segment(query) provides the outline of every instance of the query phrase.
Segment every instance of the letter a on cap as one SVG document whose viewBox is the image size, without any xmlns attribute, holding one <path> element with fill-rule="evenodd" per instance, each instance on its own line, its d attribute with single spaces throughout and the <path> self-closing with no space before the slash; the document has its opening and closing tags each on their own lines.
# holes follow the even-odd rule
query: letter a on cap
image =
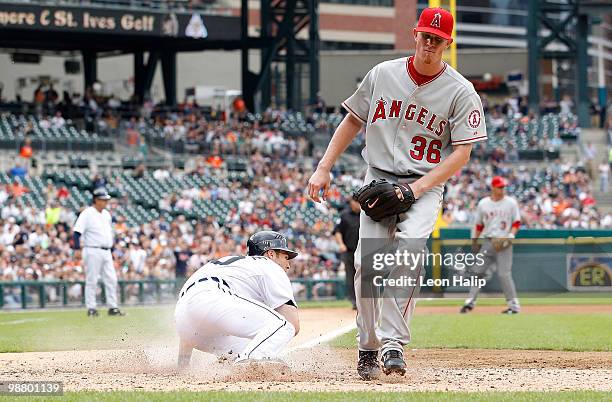
<svg viewBox="0 0 612 402">
<path fill-rule="evenodd" d="M 430 25 L 433 27 L 435 27 L 440 28 L 440 24 L 441 14 L 439 13 L 435 13 L 434 17 Z"/>
</svg>

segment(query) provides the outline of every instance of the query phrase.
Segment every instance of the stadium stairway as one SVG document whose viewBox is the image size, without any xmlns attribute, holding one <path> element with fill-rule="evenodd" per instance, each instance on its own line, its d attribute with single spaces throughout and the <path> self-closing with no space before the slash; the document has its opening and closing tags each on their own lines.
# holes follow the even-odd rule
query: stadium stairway
<svg viewBox="0 0 612 402">
<path fill-rule="evenodd" d="M 608 158 L 608 142 L 604 131 L 600 129 L 583 129 L 581 133 L 581 141 L 584 146 L 589 142 L 595 145 L 596 153 L 595 157 L 592 163 L 593 179 L 592 183 L 594 196 L 597 201 L 599 210 L 603 213 L 608 213 L 612 212 L 612 187 L 606 192 L 601 192 L 599 186 L 599 175 L 598 166 L 601 161 Z"/>
</svg>

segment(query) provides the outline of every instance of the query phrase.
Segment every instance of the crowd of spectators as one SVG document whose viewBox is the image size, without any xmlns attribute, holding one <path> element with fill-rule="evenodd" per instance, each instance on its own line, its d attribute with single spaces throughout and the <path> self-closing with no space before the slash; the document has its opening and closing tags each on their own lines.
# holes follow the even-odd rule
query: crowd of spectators
<svg viewBox="0 0 612 402">
<path fill-rule="evenodd" d="M 272 162 L 256 154 L 252 158 L 252 167 L 260 179 L 253 181 L 235 181 L 213 188 L 187 189 L 179 195 L 179 203 L 196 196 L 212 200 L 238 198 L 243 200 L 221 220 L 211 217 L 200 221 L 190 220 L 181 215 L 169 223 L 163 215 L 157 220 L 129 228 L 124 217 L 117 213 L 119 205 L 129 200 L 122 198 L 112 199 L 108 206 L 115 219 L 114 225 L 116 240 L 113 252 L 118 277 L 124 280 L 185 278 L 209 260 L 230 254 L 245 254 L 246 241 L 251 234 L 266 227 L 286 233 L 300 254 L 293 262 L 290 277 L 324 279 L 341 277 L 344 273 L 339 270 L 339 249 L 332 236 L 333 220 L 319 220 L 312 226 L 299 216 L 288 226 L 283 223 L 280 213 L 285 207 L 308 204 L 301 187 L 307 181 L 307 171 L 295 165 L 281 170 L 281 162 Z M 14 194 L 0 188 L 0 200 L 3 205 L 0 218 L 0 281 L 31 280 L 43 281 L 60 280 L 76 281 L 85 279 L 81 262 L 75 259 L 70 242 L 70 230 L 76 218 L 76 213 L 65 206 L 65 187 L 57 188 L 50 182 L 45 190 L 48 208 L 38 210 L 22 203 L 22 194 Z M 160 169 L 152 173 L 161 180 L 187 174 L 210 174 L 209 167 L 203 159 L 192 164 L 192 170 L 168 172 Z M 120 188 L 122 184 L 119 179 L 106 180 L 98 175 L 92 181 L 92 187 L 111 184 Z M 68 298 L 79 299 L 81 288 L 78 284 L 71 287 Z M 5 303 L 18 303 L 16 290 L 6 297 Z M 336 190 L 330 199 L 338 205 L 343 201 L 340 192 Z M 305 292 L 303 285 L 295 284 L 297 292 Z M 338 211 L 332 207 L 323 210 L 335 215 Z M 316 289 L 321 296 L 332 289 Z M 135 287 L 129 295 L 136 298 Z M 159 208 L 172 210 L 174 205 Z"/>
<path fill-rule="evenodd" d="M 596 207 L 596 201 L 593 196 L 590 179 L 584 167 L 571 165 L 558 161 L 545 167 L 513 165 L 501 162 L 482 162 L 477 160 L 472 162 L 449 180 L 445 197 L 445 216 L 448 222 L 457 225 L 470 225 L 473 221 L 477 203 L 483 196 L 488 195 L 488 180 L 494 175 L 500 175 L 507 178 L 509 193 L 517 198 L 520 204 L 523 228 L 553 229 L 557 228 L 580 229 L 612 228 L 612 214 L 601 215 Z"/>
<path fill-rule="evenodd" d="M 259 116 L 247 112 L 241 99 L 237 97 L 228 108 L 202 108 L 193 100 L 186 100 L 173 109 L 168 110 L 150 101 L 139 104 L 134 100 L 122 102 L 113 96 L 102 96 L 98 88 L 88 88 L 84 94 L 64 92 L 61 98 L 51 84 L 46 86 L 39 86 L 33 94 L 35 111 L 43 127 L 60 127 L 76 116 L 83 116 L 86 129 L 104 136 L 115 135 L 132 148 L 133 153 L 146 157 L 149 148 L 154 141 L 156 146 L 164 146 L 169 150 L 196 154 L 248 156 L 256 150 L 267 156 L 289 159 L 314 155 L 312 137 L 318 134 L 329 137 L 344 116 L 340 108 L 330 109 L 323 102 L 306 107 L 303 112 L 289 112 L 281 107 L 268 109 Z M 495 134 L 497 141 L 491 144 L 478 144 L 474 149 L 474 156 L 512 162 L 519 160 L 519 149 L 544 150 L 558 150 L 564 138 L 579 135 L 572 99 L 565 97 L 558 103 L 545 98 L 540 108 L 542 115 L 553 113 L 560 115 L 559 129 L 552 137 L 547 135 L 539 137 L 531 135 L 530 130 L 539 124 L 541 117 L 529 111 L 526 97 L 509 97 L 500 101 L 492 101 L 484 93 L 482 97 L 489 134 Z M 364 143 L 360 136 L 349 151 L 359 152 Z M 27 136 L 31 128 L 23 127 L 23 135 Z M 526 139 L 517 145 L 517 138 Z M 120 110 L 133 117 L 128 119 Z"/>
<path fill-rule="evenodd" d="M 328 109 L 324 103 L 311 106 L 298 114 L 281 109 L 269 109 L 260 115 L 253 115 L 232 107 L 228 117 L 225 111 L 214 111 L 205 113 L 193 103 L 185 102 L 172 112 L 162 112 L 125 121 L 123 127 L 130 144 L 137 147 L 139 133 L 147 133 L 163 141 L 164 146 L 171 148 L 176 141 L 183 143 L 185 152 L 219 155 L 249 155 L 256 150 L 268 156 L 291 159 L 296 157 L 313 156 L 313 135 L 328 138 L 344 117 L 340 108 Z M 491 144 L 478 144 L 473 151 L 475 156 L 513 162 L 519 160 L 519 150 L 559 150 L 564 138 L 577 138 L 580 132 L 570 98 L 553 105 L 549 102 L 542 107 L 542 116 L 529 111 L 526 97 L 510 97 L 500 102 L 492 102 L 484 95 L 483 102 L 488 130 L 497 139 Z M 359 153 L 364 144 L 360 135 L 348 151 Z M 555 117 L 542 118 L 543 114 L 554 113 Z M 540 132 L 539 136 L 533 135 L 534 130 Z"/>
<path fill-rule="evenodd" d="M 134 146 L 138 143 L 136 139 L 139 134 L 147 133 L 150 140 L 153 137 L 162 141 L 164 146 L 172 148 L 175 143 L 180 142 L 187 153 L 222 155 L 249 155 L 256 151 L 275 158 L 292 159 L 312 155 L 312 146 L 311 137 L 317 132 L 329 135 L 340 122 L 343 116 L 338 108 L 331 113 L 318 113 L 314 107 L 303 113 L 290 113 L 285 110 L 277 110 L 269 109 L 260 115 L 249 114 L 232 110 L 229 117 L 223 112 L 206 113 L 201 109 L 182 104 L 176 111 L 158 113 L 148 118 L 143 116 L 139 118 L 134 117 L 124 122 L 122 126 L 128 144 Z"/>
<path fill-rule="evenodd" d="M 246 253 L 246 241 L 252 233 L 263 228 L 259 223 L 228 221 L 222 226 L 211 217 L 204 221 L 190 221 L 181 215 L 170 223 L 163 218 L 135 227 L 128 227 L 120 216 L 114 223 L 115 243 L 113 252 L 115 267 L 120 280 L 166 279 L 173 280 L 186 278 L 208 261 L 227 255 Z M 75 258 L 71 243 L 70 229 L 75 217 L 72 213 L 59 219 L 56 224 L 43 223 L 43 216 L 11 203 L 2 210 L 0 242 L 0 281 L 84 281 L 82 261 Z M 298 219 L 291 226 L 282 229 L 292 241 L 292 246 L 301 253 L 292 263 L 291 278 L 304 278 L 327 279 L 342 276 L 342 272 L 338 272 L 338 247 L 331 236 L 332 224 L 321 224 L 315 231 L 302 220 Z M 82 287 L 77 283 L 68 290 L 69 299 L 80 300 Z M 14 291 L 5 295 L 5 304 L 18 303 L 18 292 Z M 303 293 L 304 287 L 296 283 L 296 291 Z M 132 288 L 128 296 L 136 297 L 136 288 Z M 117 199 L 110 206 L 111 210 L 116 209 Z M 318 236 L 313 235 L 317 231 L 322 233 Z"/>
<path fill-rule="evenodd" d="M 549 99 L 542 103 L 540 116 L 529 110 L 527 97 L 510 97 L 497 102 L 491 102 L 485 94 L 481 95 L 485 115 L 485 120 L 490 141 L 475 144 L 472 155 L 481 159 L 487 159 L 497 162 L 503 161 L 510 162 L 516 162 L 520 160 L 520 151 L 558 151 L 565 139 L 578 139 L 580 132 L 577 119 L 574 113 L 573 103 L 569 97 L 565 97 L 560 103 L 554 102 Z"/>
<path fill-rule="evenodd" d="M 197 152 L 207 155 L 190 158 L 183 169 L 172 170 L 158 169 L 151 174 L 160 181 L 187 175 L 214 175 L 224 171 L 224 161 L 219 155 L 238 154 L 248 158 L 246 179 L 223 181 L 216 187 L 189 188 L 164 194 L 157 206 L 159 211 L 172 213 L 178 210 L 190 210 L 196 201 L 241 200 L 226 216 L 192 220 L 181 214 L 170 222 L 162 215 L 159 219 L 136 226 L 128 226 L 118 207 L 131 201 L 121 189 L 125 185 L 119 177 L 108 178 L 96 177 L 92 186 L 112 186 L 125 196 L 110 201 L 109 208 L 114 218 L 116 241 L 113 253 L 118 277 L 125 280 L 185 278 L 209 260 L 230 254 L 244 254 L 246 241 L 253 232 L 267 228 L 284 232 L 300 254 L 293 262 L 290 276 L 294 279 L 330 279 L 343 277 L 338 245 L 332 235 L 334 222 L 350 191 L 361 185 L 362 175 L 334 171 L 335 178 L 328 204 L 315 204 L 306 198 L 304 189 L 313 167 L 302 157 L 312 154 L 311 142 L 303 135 L 288 135 L 282 126 L 290 117 L 286 111 L 268 111 L 256 118 L 238 115 L 223 119 L 219 116 L 203 114 L 199 109 L 183 105 L 178 111 L 134 118 L 123 122 L 129 145 L 142 147 L 144 131 L 154 126 L 166 138 L 197 146 Z M 599 214 L 591 188 L 591 180 L 585 168 L 556 161 L 544 167 L 520 166 L 511 150 L 506 149 L 496 157 L 489 157 L 485 163 L 477 152 L 470 164 L 449 180 L 446 189 L 443 218 L 449 226 L 470 226 L 473 222 L 476 202 L 488 193 L 487 183 L 493 175 L 502 175 L 509 181 L 508 191 L 520 200 L 523 228 L 612 228 L 612 215 Z M 13 183 L 0 190 L 0 281 L 29 280 L 84 280 L 82 262 L 75 259 L 70 242 L 70 231 L 77 212 L 67 207 L 68 189 L 48 183 L 45 190 L 46 208 L 37 209 L 23 202 L 23 195 L 29 191 L 23 184 L 24 169 L 12 169 Z M 521 100 L 492 105 L 485 98 L 484 103 L 494 135 L 503 135 L 508 116 L 518 116 L 526 127 L 532 117 Z M 326 115 L 313 108 L 301 116 L 302 121 L 314 128 L 329 132 L 342 117 L 338 109 Z M 67 124 L 60 106 L 41 116 L 40 126 L 57 127 Z M 315 209 L 323 218 L 310 223 L 299 214 L 287 224 L 283 211 L 289 207 L 301 211 Z M 82 290 L 79 284 L 70 288 L 69 297 L 79 300 Z M 81 105 L 97 111 L 95 97 Z M 142 177 L 145 168 L 143 164 L 133 171 L 133 177 Z M 113 103 L 111 98 L 98 114 L 102 116 Z M 296 291 L 303 292 L 304 286 L 295 283 Z M 566 130 L 576 129 L 568 119 Z M 44 105 L 50 96 L 40 97 Z M 318 290 L 323 294 L 330 289 L 324 287 Z M 541 146 L 560 145 L 542 142 Z M 31 126 L 22 128 L 27 133 Z"/>
<path fill-rule="evenodd" d="M 286 226 L 281 219 L 281 211 L 292 204 L 321 209 L 324 213 L 335 216 L 343 205 L 344 197 L 335 185 L 327 206 L 316 205 L 306 199 L 303 192 L 308 176 L 307 170 L 296 166 L 281 170 L 276 163 L 253 164 L 259 178 L 254 181 L 237 181 L 219 188 L 186 190 L 179 200 L 192 196 L 210 199 L 237 198 L 242 201 L 222 219 L 209 216 L 206 220 L 190 221 L 182 215 L 170 222 L 163 218 L 129 228 L 122 216 L 114 213 L 116 241 L 113 253 L 117 271 L 121 280 L 186 277 L 208 260 L 231 254 L 244 254 L 247 236 L 266 227 L 286 233 L 300 254 L 293 264 L 291 278 L 342 278 L 343 272 L 339 270 L 339 247 L 332 237 L 334 220 L 319 220 L 312 226 L 299 216 Z M 598 214 L 589 186 L 589 180 L 583 169 L 557 164 L 544 168 L 515 167 L 502 163 L 484 163 L 475 161 L 448 181 L 445 199 L 445 218 L 450 225 L 461 226 L 471 225 L 477 201 L 488 192 L 487 183 L 491 176 L 499 174 L 507 178 L 509 192 L 516 195 L 520 200 L 523 228 L 612 228 L 612 216 Z M 70 280 L 83 279 L 81 262 L 74 259 L 70 243 L 70 229 L 76 217 L 76 212 L 62 206 L 61 197 L 65 189 L 57 189 L 50 183 L 47 190 L 48 204 L 46 210 L 38 210 L 19 202 L 20 197 L 0 188 L 0 200 L 3 206 L 0 215 L 2 231 L 0 235 L 0 280 Z M 360 177 L 346 174 L 336 178 L 336 183 L 351 187 L 360 184 Z M 114 199 L 108 204 L 112 214 L 123 199 Z"/>
</svg>

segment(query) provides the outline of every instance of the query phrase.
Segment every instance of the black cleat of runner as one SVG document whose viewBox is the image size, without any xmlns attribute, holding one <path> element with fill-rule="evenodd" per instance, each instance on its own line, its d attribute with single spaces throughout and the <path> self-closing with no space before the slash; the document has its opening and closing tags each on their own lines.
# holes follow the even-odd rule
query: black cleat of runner
<svg viewBox="0 0 612 402">
<path fill-rule="evenodd" d="M 87 314 L 88 317 L 97 317 L 99 315 L 97 310 L 95 309 L 88 309 Z"/>
<path fill-rule="evenodd" d="M 519 314 L 519 310 L 515 310 L 515 309 L 508 308 L 508 309 L 502 311 L 501 313 L 503 314 L 510 315 Z"/>
</svg>

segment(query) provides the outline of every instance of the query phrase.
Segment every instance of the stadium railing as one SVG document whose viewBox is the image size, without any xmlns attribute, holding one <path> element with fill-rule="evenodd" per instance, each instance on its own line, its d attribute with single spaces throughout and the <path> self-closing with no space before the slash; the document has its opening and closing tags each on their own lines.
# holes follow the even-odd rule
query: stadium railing
<svg viewBox="0 0 612 402">
<path fill-rule="evenodd" d="M 4 309 L 6 305 L 5 296 L 15 296 L 15 293 L 6 290 L 17 289 L 17 303 L 23 310 L 34 305 L 39 308 L 44 308 L 52 306 L 58 307 L 85 305 L 85 281 L 29 281 L 0 281 L 0 309 Z M 131 294 L 136 294 L 136 304 L 145 304 L 149 302 L 158 303 L 174 301 L 183 282 L 172 279 L 150 279 L 146 280 L 118 280 L 120 305 L 127 305 Z M 346 292 L 344 279 L 338 278 L 336 279 L 293 279 L 292 283 L 299 288 L 296 293 L 303 295 L 302 300 L 325 299 L 333 299 L 340 300 L 344 299 Z M 80 286 L 80 295 L 76 303 L 70 301 L 69 290 L 74 285 Z M 106 303 L 106 296 L 103 284 L 99 283 L 101 291 L 100 297 L 102 304 Z M 54 288 L 53 292 L 57 298 L 57 302 L 52 302 L 49 298 L 49 288 Z M 323 295 L 318 294 L 320 287 L 324 290 Z M 136 292 L 132 292 L 135 287 Z"/>
</svg>

